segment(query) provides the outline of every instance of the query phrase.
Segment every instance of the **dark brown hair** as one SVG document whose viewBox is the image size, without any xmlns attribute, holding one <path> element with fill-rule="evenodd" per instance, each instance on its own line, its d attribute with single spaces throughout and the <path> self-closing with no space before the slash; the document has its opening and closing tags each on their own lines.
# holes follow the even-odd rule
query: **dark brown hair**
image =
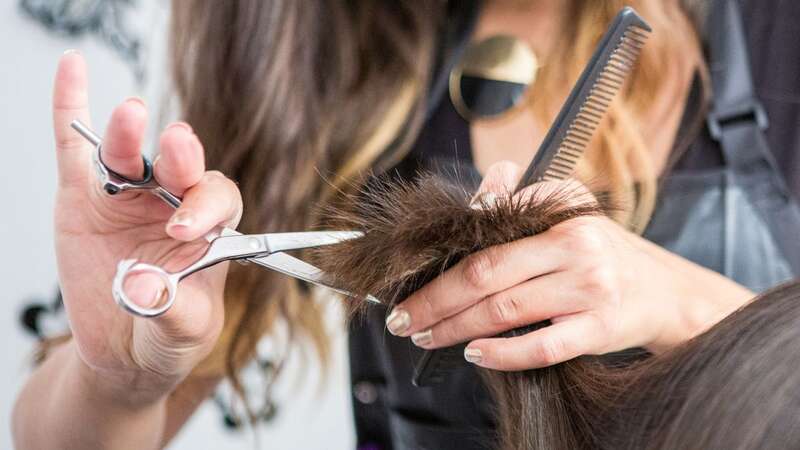
<svg viewBox="0 0 800 450">
<path fill-rule="evenodd" d="M 774 290 L 673 352 L 626 365 L 615 365 L 605 358 L 586 356 L 548 368 L 516 372 L 480 371 L 494 398 L 498 417 L 499 447 L 505 450 L 542 449 L 569 449 L 784 448 L 800 441 L 800 351 L 792 351 L 800 345 L 800 285 L 793 284 Z M 469 206 L 470 194 L 438 178 L 426 176 L 416 183 L 375 183 L 364 194 L 348 196 L 343 209 L 329 209 L 328 218 L 338 227 L 364 230 L 365 237 L 315 251 L 316 261 L 340 285 L 361 295 L 371 293 L 392 306 L 471 252 L 533 235 L 571 218 L 602 212 L 602 207 L 571 190 L 533 196 L 534 201 L 500 199 L 492 209 L 477 209 Z M 355 309 L 368 305 L 356 300 Z"/>
</svg>

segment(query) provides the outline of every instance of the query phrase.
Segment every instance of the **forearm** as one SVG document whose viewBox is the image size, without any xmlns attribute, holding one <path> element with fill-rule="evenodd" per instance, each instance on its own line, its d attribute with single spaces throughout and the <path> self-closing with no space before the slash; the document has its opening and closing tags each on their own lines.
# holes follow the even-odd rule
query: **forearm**
<svg viewBox="0 0 800 450">
<path fill-rule="evenodd" d="M 651 271 L 652 285 L 660 285 L 660 291 L 666 294 L 663 301 L 670 302 L 674 305 L 675 314 L 670 314 L 658 338 L 647 348 L 652 351 L 661 352 L 674 347 L 704 332 L 755 297 L 755 293 L 718 273 L 683 258 L 639 237 L 637 246 L 645 251 L 659 267 Z"/>
<path fill-rule="evenodd" d="M 12 421 L 15 448 L 20 450 L 49 448 L 70 449 L 151 449 L 160 448 L 165 420 L 166 400 L 139 402 L 121 401 L 102 389 L 103 381 L 79 359 L 73 343 L 69 342 L 60 347 L 32 373 L 16 401 Z"/>
</svg>

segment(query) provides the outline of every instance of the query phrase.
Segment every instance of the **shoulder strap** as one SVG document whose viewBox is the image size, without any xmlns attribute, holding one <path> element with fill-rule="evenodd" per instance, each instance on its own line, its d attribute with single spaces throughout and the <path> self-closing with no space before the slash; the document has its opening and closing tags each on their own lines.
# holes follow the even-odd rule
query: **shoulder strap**
<svg viewBox="0 0 800 450">
<path fill-rule="evenodd" d="M 707 117 L 707 125 L 712 138 L 720 143 L 727 165 L 734 167 L 745 167 L 759 160 L 767 162 L 774 170 L 776 166 L 763 133 L 768 128 L 768 120 L 765 110 L 756 95 L 750 70 L 750 65 L 740 7 L 737 0 L 713 0 L 707 20 L 707 39 L 709 54 L 709 65 L 713 94 L 712 106 Z"/>
</svg>

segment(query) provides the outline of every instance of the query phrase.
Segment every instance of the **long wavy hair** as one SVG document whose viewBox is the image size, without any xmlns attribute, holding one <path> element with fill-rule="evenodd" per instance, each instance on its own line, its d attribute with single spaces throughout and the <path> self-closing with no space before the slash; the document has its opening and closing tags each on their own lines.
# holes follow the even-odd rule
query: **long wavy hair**
<svg viewBox="0 0 800 450">
<path fill-rule="evenodd" d="M 241 0 L 217 2 L 174 0 L 171 37 L 172 72 L 182 118 L 191 124 L 206 148 L 207 167 L 220 170 L 239 183 L 245 206 L 240 230 L 246 233 L 309 229 L 318 223 L 311 206 L 327 200 L 365 172 L 388 169 L 408 151 L 421 125 L 438 37 L 459 2 L 432 1 L 332 0 Z M 569 18 L 556 47 L 561 50 L 549 57 L 533 88 L 535 97 L 543 100 L 533 106 L 545 128 L 552 119 L 553 104 L 561 100 L 546 95 L 569 87 L 562 84 L 575 80 L 613 15 L 624 5 L 633 5 L 655 29 L 625 92 L 612 108 L 598 132 L 599 140 L 578 170 L 582 178 L 595 179 L 602 173 L 610 195 L 631 205 L 617 219 L 636 229 L 642 229 L 654 205 L 656 180 L 642 123 L 649 99 L 662 93 L 662 82 L 682 64 L 692 64 L 681 56 L 688 47 L 699 45 L 685 9 L 676 1 L 648 0 L 569 0 L 565 11 Z M 320 315 L 306 288 L 291 279 L 256 268 L 232 265 L 226 290 L 226 323 L 216 350 L 194 373 L 198 376 L 227 374 L 238 390 L 237 372 L 253 356 L 257 340 L 278 320 L 285 320 L 297 341 L 310 339 L 324 360 L 328 345 Z"/>
</svg>

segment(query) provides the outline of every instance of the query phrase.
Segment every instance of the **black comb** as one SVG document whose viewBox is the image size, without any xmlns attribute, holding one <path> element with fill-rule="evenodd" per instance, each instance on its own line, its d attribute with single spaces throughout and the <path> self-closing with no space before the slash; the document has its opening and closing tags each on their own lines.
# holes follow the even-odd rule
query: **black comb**
<svg viewBox="0 0 800 450">
<path fill-rule="evenodd" d="M 631 71 L 651 30 L 650 26 L 630 7 L 626 7 L 615 17 L 574 87 L 539 148 L 533 160 L 523 175 L 515 191 L 540 181 L 561 180 L 568 178 L 590 142 L 595 131 L 613 99 L 621 89 L 627 76 Z M 425 352 L 417 363 L 412 381 L 415 386 L 425 387 L 437 384 L 444 380 L 451 369 L 459 364 L 465 363 L 463 356 L 464 343 L 452 347 Z M 534 330 L 532 325 L 507 332 L 507 336 L 521 335 Z"/>
<path fill-rule="evenodd" d="M 533 183 L 548 180 L 563 180 L 570 176 L 576 164 L 589 144 L 596 129 L 613 99 L 622 87 L 625 79 L 632 69 L 651 30 L 648 24 L 630 7 L 626 7 L 615 18 L 574 87 L 539 148 L 534 158 L 519 182 L 516 192 Z"/>
</svg>

